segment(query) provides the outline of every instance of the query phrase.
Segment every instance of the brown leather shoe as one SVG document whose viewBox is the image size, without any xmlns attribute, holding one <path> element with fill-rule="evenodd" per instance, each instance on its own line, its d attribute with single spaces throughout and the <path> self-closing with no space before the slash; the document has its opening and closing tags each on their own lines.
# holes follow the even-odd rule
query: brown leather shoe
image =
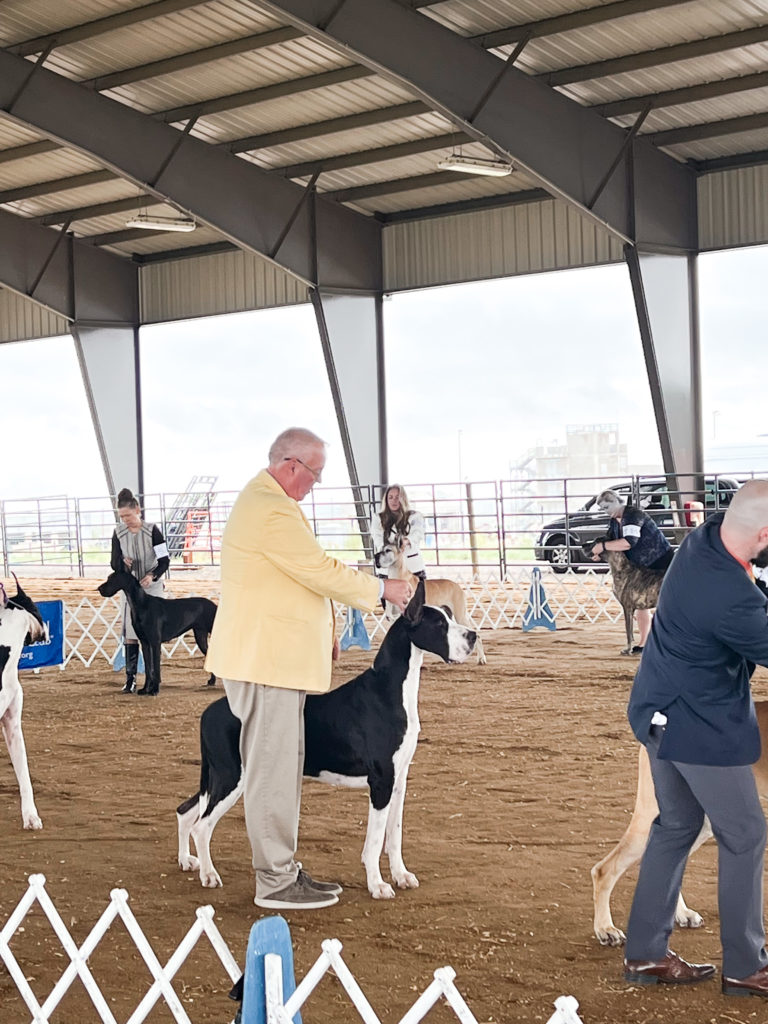
<svg viewBox="0 0 768 1024">
<path fill-rule="evenodd" d="M 712 978 L 715 972 L 715 966 L 711 964 L 690 964 L 672 951 L 668 951 L 664 959 L 660 961 L 624 960 L 624 980 L 635 985 L 675 984 L 692 984 Z M 768 978 L 765 985 L 768 986 Z"/>
<path fill-rule="evenodd" d="M 768 964 L 748 977 L 741 979 L 736 979 L 723 976 L 722 981 L 722 991 L 724 995 L 739 996 L 748 996 L 753 995 L 768 998 Z"/>
</svg>

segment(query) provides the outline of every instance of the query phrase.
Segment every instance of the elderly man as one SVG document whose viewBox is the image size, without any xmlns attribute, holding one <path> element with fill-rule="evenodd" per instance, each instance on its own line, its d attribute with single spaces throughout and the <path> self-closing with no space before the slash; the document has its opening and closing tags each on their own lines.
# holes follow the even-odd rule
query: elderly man
<svg viewBox="0 0 768 1024">
<path fill-rule="evenodd" d="M 292 428 L 279 435 L 269 450 L 269 466 L 248 483 L 235 502 L 222 538 L 221 598 L 205 665 L 222 678 L 230 707 L 242 724 L 240 743 L 243 769 L 245 815 L 256 875 L 255 904 L 271 910 L 320 908 L 338 902 L 339 884 L 315 881 L 296 860 L 304 746 L 303 710 L 306 692 L 321 693 L 330 689 L 334 626 L 332 599 L 369 612 L 378 607 L 381 595 L 404 611 L 412 592 L 404 581 L 382 581 L 350 568 L 323 552 L 298 504 L 321 479 L 325 461 L 325 443 L 308 429 Z"/>
<path fill-rule="evenodd" d="M 596 506 L 611 517 L 607 539 L 597 541 L 592 550 L 592 560 L 598 561 L 603 551 L 623 552 L 629 561 L 638 566 L 657 572 L 663 576 L 672 561 L 674 552 L 669 542 L 651 516 L 641 510 L 624 504 L 618 494 L 612 490 L 605 490 L 597 497 Z M 632 648 L 630 654 L 641 654 L 651 629 L 652 613 L 650 609 L 636 609 L 635 614 L 638 625 L 639 643 Z"/>
<path fill-rule="evenodd" d="M 749 681 L 756 662 L 768 666 L 768 621 L 765 598 L 754 584 L 751 563 L 763 565 L 768 561 L 768 481 L 752 480 L 736 493 L 726 513 L 714 515 L 685 539 L 666 574 L 649 640 L 633 685 L 627 713 L 635 735 L 648 751 L 659 810 L 643 857 L 627 930 L 625 980 L 633 984 L 682 984 L 702 981 L 715 975 L 713 964 L 689 964 L 667 948 L 687 856 L 707 814 L 719 847 L 718 890 L 722 951 L 722 989 L 724 994 L 768 996 L 768 958 L 765 947 L 762 888 L 766 825 L 751 767 L 759 758 L 761 743 Z"/>
</svg>

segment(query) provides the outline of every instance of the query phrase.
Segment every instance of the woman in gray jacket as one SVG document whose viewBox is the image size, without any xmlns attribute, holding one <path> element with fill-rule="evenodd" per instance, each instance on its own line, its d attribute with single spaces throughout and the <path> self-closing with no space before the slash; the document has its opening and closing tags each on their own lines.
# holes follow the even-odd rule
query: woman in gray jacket
<svg viewBox="0 0 768 1024">
<path fill-rule="evenodd" d="M 120 522 L 113 534 L 112 541 L 111 564 L 112 571 L 129 571 L 149 595 L 164 597 L 162 577 L 169 568 L 169 556 L 165 540 L 158 525 L 143 522 L 139 502 L 127 487 L 118 492 L 117 511 Z M 125 644 L 126 680 L 122 693 L 135 693 L 139 653 L 139 641 L 132 623 L 130 611 L 123 592 L 122 597 L 123 635 Z"/>
</svg>

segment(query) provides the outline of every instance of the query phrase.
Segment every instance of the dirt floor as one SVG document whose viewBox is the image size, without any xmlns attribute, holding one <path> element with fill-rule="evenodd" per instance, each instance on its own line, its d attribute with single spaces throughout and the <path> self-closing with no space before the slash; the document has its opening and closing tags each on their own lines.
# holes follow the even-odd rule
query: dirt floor
<svg viewBox="0 0 768 1024">
<path fill-rule="evenodd" d="M 636 753 L 624 712 L 635 662 L 617 655 L 623 641 L 621 627 L 583 625 L 546 632 L 495 631 L 484 636 L 488 665 L 445 666 L 430 656 L 421 675 L 421 739 L 410 774 L 405 813 L 404 856 L 422 885 L 387 902 L 369 898 L 360 859 L 368 808 L 364 793 L 305 784 L 299 856 L 315 877 L 337 879 L 346 887 L 339 904 L 327 910 L 288 914 L 299 978 L 315 960 L 325 937 L 341 939 L 344 958 L 382 1021 L 398 1021 L 443 964 L 454 967 L 457 986 L 479 1022 L 547 1021 L 559 994 L 575 995 L 585 1024 L 628 1022 L 744 1022 L 765 1019 L 758 1001 L 723 999 L 715 982 L 680 991 L 628 988 L 621 979 L 621 951 L 601 947 L 592 935 L 590 866 L 611 848 L 628 822 L 634 795 Z M 16 782 L 4 751 L 0 752 L 0 878 L 0 928 L 4 927 L 33 873 L 43 873 L 56 908 L 79 945 L 106 908 L 112 888 L 126 888 L 132 910 L 164 963 L 194 922 L 196 907 L 212 904 L 218 928 L 242 964 L 250 926 L 262 913 L 252 904 L 253 884 L 241 807 L 232 811 L 217 828 L 212 851 L 225 887 L 208 891 L 177 868 L 175 806 L 198 787 L 198 715 L 213 697 L 198 658 L 165 663 L 161 696 L 154 701 L 119 695 L 122 677 L 106 668 L 45 670 L 38 677 L 25 672 L 24 730 L 43 832 L 22 831 Z M 88 962 L 119 1022 L 127 1019 L 150 984 L 150 974 L 120 922 L 115 923 Z M 175 987 L 193 1024 L 226 1024 L 233 1015 L 227 975 L 203 938 L 177 977 Z M 689 959 L 719 961 L 714 848 L 711 843 L 695 856 L 686 879 L 686 898 L 706 919 L 701 930 L 677 935 L 674 948 Z M 37 907 L 11 940 L 11 946 L 41 1003 L 69 961 Z M 337 980 L 326 977 L 304 1008 L 305 1022 L 358 1021 Z M 78 980 L 51 1019 L 62 1024 L 82 1024 L 99 1019 Z M 5 1024 L 31 1020 L 8 973 L 0 966 L 0 1020 Z M 343 654 L 336 672 L 347 679 L 370 663 L 371 655 L 355 649 Z M 617 887 L 613 917 L 625 923 L 634 874 Z M 768 674 L 761 671 L 755 681 L 755 694 L 768 696 Z M 162 1000 L 147 1020 L 172 1020 Z M 444 1005 L 429 1014 L 435 1022 L 455 1019 Z"/>
</svg>

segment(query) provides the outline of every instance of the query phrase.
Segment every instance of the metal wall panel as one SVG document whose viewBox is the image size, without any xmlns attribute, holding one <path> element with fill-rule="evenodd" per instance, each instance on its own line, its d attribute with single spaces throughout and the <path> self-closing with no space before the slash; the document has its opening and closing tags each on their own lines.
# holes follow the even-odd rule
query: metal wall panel
<svg viewBox="0 0 768 1024">
<path fill-rule="evenodd" d="M 703 175 L 698 180 L 699 242 L 702 251 L 760 244 L 768 242 L 768 165 L 735 169 Z"/>
<path fill-rule="evenodd" d="M 585 266 L 621 262 L 623 258 L 621 244 L 566 204 L 553 200 L 386 226 L 383 233 L 385 290 L 393 291 Z"/>
<path fill-rule="evenodd" d="M 240 251 L 142 266 L 140 277 L 141 323 L 154 323 L 308 302 L 306 285 L 258 256 Z"/>
<path fill-rule="evenodd" d="M 34 302 L 9 290 L 0 288 L 0 343 L 69 335 L 68 321 Z"/>
</svg>

